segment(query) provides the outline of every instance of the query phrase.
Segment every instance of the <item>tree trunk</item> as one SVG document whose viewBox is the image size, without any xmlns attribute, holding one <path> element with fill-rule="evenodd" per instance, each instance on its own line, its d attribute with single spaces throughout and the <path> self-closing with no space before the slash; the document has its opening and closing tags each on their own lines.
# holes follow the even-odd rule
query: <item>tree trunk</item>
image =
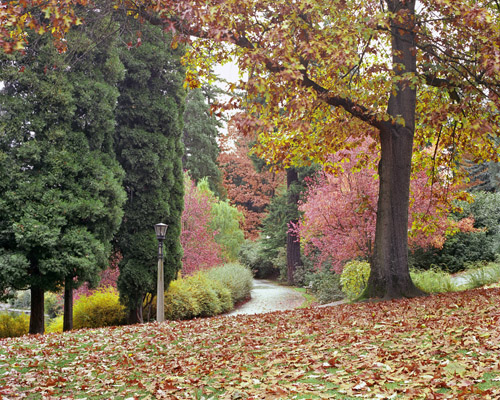
<svg viewBox="0 0 500 400">
<path fill-rule="evenodd" d="M 393 117 L 404 117 L 404 125 L 389 121 L 380 129 L 381 159 L 379 166 L 380 181 L 374 251 L 371 260 L 371 272 L 364 297 L 375 297 L 387 299 L 406 297 L 414 297 L 424 293 L 416 288 L 410 278 L 408 264 L 408 216 L 411 164 L 415 126 L 416 88 L 411 86 L 410 82 L 402 79 L 397 85 L 396 93 L 391 94 L 388 106 L 388 114 Z M 394 72 L 397 76 L 416 71 L 416 59 L 414 25 L 415 1 L 387 0 L 389 11 L 402 16 L 402 20 L 396 19 L 391 21 L 393 65 Z"/>
<path fill-rule="evenodd" d="M 29 329 L 29 334 L 44 334 L 44 292 L 42 288 L 38 286 L 32 285 L 30 290 L 31 292 L 31 311 Z"/>
<path fill-rule="evenodd" d="M 66 278 L 65 286 L 64 291 L 64 299 L 63 330 L 64 332 L 69 331 L 73 329 L 73 288 L 71 284 L 71 278 Z"/>
<path fill-rule="evenodd" d="M 294 285 L 294 274 L 297 266 L 302 265 L 300 246 L 300 239 L 296 233 L 288 231 L 287 234 L 287 280 L 290 285 Z M 299 196 L 298 191 L 294 189 L 294 183 L 298 183 L 298 174 L 295 168 L 291 167 L 287 171 L 288 210 L 294 210 L 293 214 L 296 215 L 298 206 Z M 295 224 L 299 221 L 296 218 L 289 221 Z"/>
<path fill-rule="evenodd" d="M 129 310 L 128 324 L 132 324 L 143 323 L 143 312 L 142 301 L 136 306 L 138 307 Z"/>
</svg>

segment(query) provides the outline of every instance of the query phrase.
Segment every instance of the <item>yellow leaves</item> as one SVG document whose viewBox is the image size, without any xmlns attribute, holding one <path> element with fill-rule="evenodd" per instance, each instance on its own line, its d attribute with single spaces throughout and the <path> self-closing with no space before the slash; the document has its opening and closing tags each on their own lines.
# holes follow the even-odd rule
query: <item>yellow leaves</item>
<svg viewBox="0 0 500 400">
<path fill-rule="evenodd" d="M 201 83 L 199 79 L 198 80 L 198 76 L 194 71 L 188 70 L 186 74 L 184 85 L 185 88 L 190 87 L 188 88 L 195 89 L 201 87 Z"/>
</svg>

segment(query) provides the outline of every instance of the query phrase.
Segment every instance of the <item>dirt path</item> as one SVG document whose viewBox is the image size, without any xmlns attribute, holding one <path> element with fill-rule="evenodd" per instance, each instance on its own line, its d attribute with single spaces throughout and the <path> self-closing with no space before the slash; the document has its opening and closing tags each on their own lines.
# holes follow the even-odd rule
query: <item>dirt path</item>
<svg viewBox="0 0 500 400">
<path fill-rule="evenodd" d="M 225 315 L 255 314 L 276 311 L 290 310 L 299 307 L 305 300 L 303 296 L 298 292 L 288 287 L 284 287 L 267 280 L 254 280 L 254 285 L 251 294 L 251 300 Z"/>
</svg>

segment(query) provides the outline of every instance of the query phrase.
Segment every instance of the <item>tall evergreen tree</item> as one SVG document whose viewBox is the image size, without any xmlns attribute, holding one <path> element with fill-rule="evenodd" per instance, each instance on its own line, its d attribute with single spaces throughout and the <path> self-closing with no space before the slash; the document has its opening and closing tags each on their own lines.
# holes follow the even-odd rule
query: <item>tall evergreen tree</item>
<svg viewBox="0 0 500 400">
<path fill-rule="evenodd" d="M 111 20 L 110 16 L 92 9 L 88 9 L 85 18 L 85 24 L 75 28 L 67 35 L 69 50 L 67 56 L 69 66 L 67 70 L 68 78 L 72 85 L 75 102 L 75 116 L 72 120 L 72 130 L 84 132 L 91 151 L 99 152 L 107 161 L 113 164 L 112 168 L 116 169 L 118 165 L 115 159 L 113 144 L 116 123 L 115 116 L 115 111 L 117 100 L 119 94 L 117 84 L 124 76 L 124 68 L 119 59 L 118 50 L 117 35 L 119 24 Z M 64 297 L 64 317 L 63 330 L 69 330 L 73 329 L 73 289 L 79 285 L 75 285 L 75 277 L 78 271 L 70 272 L 66 277 Z M 98 235 L 106 244 L 106 254 L 110 254 L 111 248 L 110 242 L 118 228 L 124 211 L 120 208 L 113 211 L 120 213 L 112 216 L 113 221 L 108 224 L 101 224 L 98 228 Z M 123 172 L 120 168 L 120 179 L 123 179 Z M 122 206 L 126 197 L 123 192 Z M 101 265 L 106 265 L 105 259 Z M 93 281 L 98 277 L 92 276 Z"/>
<path fill-rule="evenodd" d="M 44 291 L 60 289 L 70 279 L 72 288 L 97 276 L 99 269 L 105 266 L 110 248 L 109 241 L 120 223 L 125 196 L 121 184 L 122 170 L 109 154 L 102 151 L 102 146 L 95 146 L 87 139 L 93 136 L 92 129 L 101 132 L 101 127 L 93 124 L 90 113 L 98 114 L 102 111 L 98 104 L 82 113 L 79 107 L 82 92 L 94 90 L 75 84 L 73 66 L 67 63 L 67 55 L 60 55 L 51 42 L 39 38 L 31 43 L 25 54 L 14 57 L 1 56 L 0 80 L 5 84 L 0 93 L 0 171 L 0 293 L 6 288 L 31 289 L 31 306 L 30 333 L 44 333 Z M 103 100 L 102 104 L 114 107 Z"/>
<path fill-rule="evenodd" d="M 154 233 L 154 224 L 161 222 L 168 224 L 167 236 L 164 244 L 165 264 L 165 286 L 169 284 L 181 267 L 182 249 L 180 244 L 181 216 L 183 208 L 182 129 L 182 117 L 185 95 L 182 87 L 184 75 L 180 60 L 182 49 L 172 50 L 170 36 L 155 27 L 141 25 L 142 45 L 121 50 L 121 59 L 126 69 L 125 79 L 119 85 L 120 92 L 117 117 L 118 123 L 115 148 L 118 159 L 126 172 L 124 184 L 128 195 L 124 219 L 117 238 L 117 246 L 122 255 L 118 285 L 121 297 L 129 309 L 129 323 L 142 322 L 142 306 L 145 295 L 156 291 L 157 255 L 157 243 Z"/>
<path fill-rule="evenodd" d="M 220 123 L 210 112 L 210 102 L 215 94 L 213 88 L 209 87 L 190 90 L 187 95 L 184 116 L 183 140 L 185 151 L 183 158 L 183 165 L 184 169 L 189 171 L 191 178 L 196 182 L 203 178 L 207 178 L 210 185 L 210 189 L 220 197 L 223 197 L 222 175 L 218 163 L 218 158 L 220 151 L 216 140 Z"/>
</svg>

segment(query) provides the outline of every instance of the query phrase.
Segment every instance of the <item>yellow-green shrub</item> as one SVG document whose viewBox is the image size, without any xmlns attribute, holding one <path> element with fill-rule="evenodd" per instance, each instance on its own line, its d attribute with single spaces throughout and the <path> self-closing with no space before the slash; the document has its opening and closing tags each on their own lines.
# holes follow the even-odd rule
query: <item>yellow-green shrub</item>
<svg viewBox="0 0 500 400">
<path fill-rule="evenodd" d="M 209 280 L 203 273 L 198 273 L 186 279 L 189 283 L 189 285 L 193 288 L 196 298 L 197 303 L 200 305 L 200 312 L 199 316 L 204 317 L 208 317 L 216 315 L 221 313 L 222 307 L 218 296 L 216 292 L 212 287 Z"/>
<path fill-rule="evenodd" d="M 75 301 L 73 309 L 73 329 L 88 328 L 96 328 L 100 327 L 120 325 L 125 322 L 126 314 L 125 308 L 119 301 L 119 296 L 117 290 L 111 287 L 107 287 L 98 289 L 89 296 L 82 296 Z M 63 315 L 54 318 L 47 328 L 45 332 L 62 332 L 63 324 Z"/>
<path fill-rule="evenodd" d="M 253 275 L 249 268 L 237 263 L 229 263 L 222 266 L 213 268 L 205 272 L 206 276 L 210 279 L 221 283 L 230 290 L 233 302 L 235 304 L 245 299 L 249 298 L 253 283 Z"/>
<path fill-rule="evenodd" d="M 126 316 L 125 307 L 119 301 L 119 296 L 117 290 L 111 287 L 99 289 L 89 296 L 82 296 L 74 303 L 73 318 L 74 329 L 85 328 L 92 328 L 119 325 L 124 323 Z"/>
<path fill-rule="evenodd" d="M 351 300 L 357 298 L 363 291 L 367 284 L 370 272 L 370 266 L 368 262 L 362 261 L 350 261 L 344 265 L 342 273 L 340 277 L 340 281 L 344 294 Z"/>
<path fill-rule="evenodd" d="M 218 281 L 214 280 L 208 279 L 210 285 L 217 295 L 221 306 L 221 314 L 232 310 L 234 305 L 232 300 L 231 291 L 222 283 Z"/>
<path fill-rule="evenodd" d="M 60 315 L 53 319 L 52 319 L 46 327 L 45 330 L 46 333 L 59 333 L 63 331 L 63 315 Z"/>
<path fill-rule="evenodd" d="M 171 320 L 189 319 L 198 316 L 201 311 L 201 307 L 197 301 L 195 289 L 189 284 L 189 278 L 184 279 L 178 279 L 171 282 L 168 289 L 165 293 L 164 309 L 165 311 L 165 318 Z M 153 315 L 156 315 L 156 302 L 154 302 L 152 308 Z"/>
<path fill-rule="evenodd" d="M 0 338 L 12 337 L 16 337 L 28 334 L 29 328 L 29 316 L 24 314 L 15 315 L 15 314 L 2 313 L 0 316 Z"/>
</svg>

